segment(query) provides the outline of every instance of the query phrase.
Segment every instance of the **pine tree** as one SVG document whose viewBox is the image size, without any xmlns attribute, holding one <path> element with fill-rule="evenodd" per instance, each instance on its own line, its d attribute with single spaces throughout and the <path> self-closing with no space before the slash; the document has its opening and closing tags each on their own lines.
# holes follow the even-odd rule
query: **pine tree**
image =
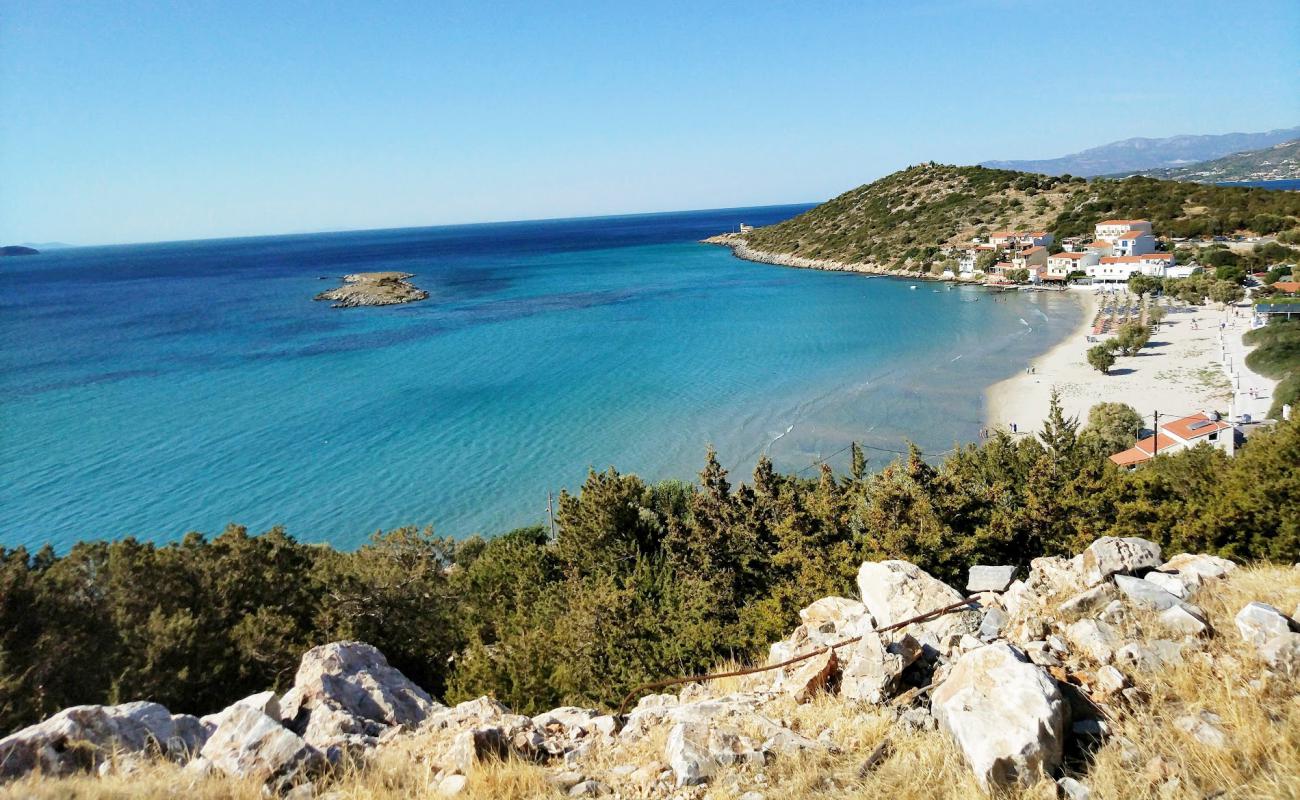
<svg viewBox="0 0 1300 800">
<path fill-rule="evenodd" d="M 855 441 L 850 445 L 851 459 L 851 474 L 854 479 L 860 481 L 865 477 L 867 465 L 867 459 L 861 446 Z"/>
</svg>

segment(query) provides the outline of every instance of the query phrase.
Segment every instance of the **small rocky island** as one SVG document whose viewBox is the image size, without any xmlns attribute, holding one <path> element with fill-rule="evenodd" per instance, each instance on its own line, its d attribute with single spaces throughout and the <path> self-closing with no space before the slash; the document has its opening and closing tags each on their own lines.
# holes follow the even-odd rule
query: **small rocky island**
<svg viewBox="0 0 1300 800">
<path fill-rule="evenodd" d="M 18 256 L 35 255 L 40 254 L 38 250 L 34 248 L 23 246 L 12 245 L 0 247 L 0 256 L 6 257 L 9 256 Z"/>
<path fill-rule="evenodd" d="M 314 300 L 332 301 L 332 308 L 390 305 L 421 301 L 428 298 L 428 293 L 409 283 L 405 280 L 414 276 L 410 273 L 387 271 L 343 275 L 344 285 L 318 294 Z"/>
</svg>

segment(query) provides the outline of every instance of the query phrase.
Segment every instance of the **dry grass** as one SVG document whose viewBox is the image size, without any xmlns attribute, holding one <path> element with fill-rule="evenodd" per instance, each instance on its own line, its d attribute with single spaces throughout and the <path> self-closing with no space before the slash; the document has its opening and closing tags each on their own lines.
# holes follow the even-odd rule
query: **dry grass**
<svg viewBox="0 0 1300 800">
<path fill-rule="evenodd" d="M 1089 786 L 1097 800 L 1137 798 L 1300 798 L 1300 682 L 1268 676 L 1234 629 L 1233 617 L 1247 602 L 1259 599 L 1290 613 L 1300 601 L 1300 570 L 1281 567 L 1255 567 L 1236 570 L 1228 580 L 1204 588 L 1193 600 L 1205 610 L 1216 631 L 1203 650 L 1180 665 L 1149 676 L 1130 675 L 1150 700 L 1126 711 L 1113 725 L 1114 737 L 1093 754 L 1070 760 L 1071 773 Z M 760 713 L 808 737 L 833 743 L 838 751 L 777 758 L 764 768 L 727 768 L 709 786 L 682 790 L 674 796 L 696 800 L 733 799 L 750 790 L 778 800 L 838 797 L 902 800 L 964 800 L 981 794 L 953 745 L 939 731 L 909 731 L 880 708 L 823 695 L 802 706 L 785 697 L 770 701 Z M 252 800 L 263 797 L 259 786 L 220 778 L 194 779 L 174 765 L 155 764 L 134 772 L 56 780 L 27 779 L 0 789 L 0 798 L 85 798 L 89 800 L 187 798 Z M 340 800 L 389 800 L 436 797 L 436 757 L 446 740 L 434 734 L 416 734 L 384 748 L 365 770 L 355 769 L 321 782 L 319 793 Z M 511 761 L 484 765 L 473 774 L 462 797 L 468 800 L 508 800 L 565 796 L 546 780 L 561 768 Z M 602 780 L 626 798 L 650 797 L 640 783 L 615 768 L 662 763 L 666 726 L 660 726 L 634 745 L 597 745 L 580 769 L 586 776 Z M 1228 743 L 1222 750 L 1202 743 L 1176 728 L 1175 719 L 1204 710 L 1218 715 Z M 858 773 L 863 760 L 887 737 L 890 754 L 865 776 Z M 1150 616 L 1135 615 L 1122 626 L 1152 638 L 1161 634 Z M 1054 798 L 1054 788 L 1046 783 L 1009 797 Z M 759 720 L 745 719 L 739 727 L 757 742 L 766 738 Z M 731 691 L 740 687 L 722 685 L 711 690 Z"/>
</svg>

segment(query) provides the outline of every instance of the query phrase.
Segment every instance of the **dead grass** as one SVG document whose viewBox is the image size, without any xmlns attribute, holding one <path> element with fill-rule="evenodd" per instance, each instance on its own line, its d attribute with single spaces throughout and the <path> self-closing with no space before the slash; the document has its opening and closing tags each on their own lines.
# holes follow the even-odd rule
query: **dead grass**
<svg viewBox="0 0 1300 800">
<path fill-rule="evenodd" d="M 1238 569 L 1226 580 L 1203 588 L 1193 600 L 1206 611 L 1216 633 L 1181 665 L 1151 675 L 1129 674 L 1148 699 L 1123 713 L 1114 723 L 1112 739 L 1090 756 L 1072 761 L 1070 773 L 1088 785 L 1097 800 L 1168 799 L 1219 797 L 1247 800 L 1300 797 L 1300 682 L 1269 676 L 1237 633 L 1232 618 L 1252 599 L 1269 603 L 1290 614 L 1300 602 L 1300 569 L 1262 566 Z M 768 702 L 761 714 L 806 736 L 835 744 L 837 751 L 777 758 L 764 768 L 724 768 L 709 786 L 678 791 L 674 796 L 696 800 L 731 800 L 753 790 L 772 800 L 807 800 L 832 797 L 904 800 L 967 800 L 981 795 L 955 747 L 939 731 L 909 731 L 882 708 L 821 696 L 802 706 L 785 697 Z M 55 780 L 26 779 L 0 789 L 0 798 L 115 800 L 122 798 L 176 798 L 252 800 L 263 798 L 260 786 L 221 778 L 194 779 L 175 765 L 155 764 L 131 773 Z M 407 736 L 382 750 L 365 770 L 355 769 L 321 782 L 319 793 L 336 800 L 390 800 L 437 797 L 435 757 L 445 742 L 435 734 Z M 484 765 L 473 774 L 462 797 L 468 800 L 512 800 L 565 796 L 546 780 L 559 769 L 513 761 Z M 650 796 L 630 777 L 616 773 L 618 766 L 662 764 L 666 726 L 659 726 L 635 745 L 597 746 L 580 771 L 606 783 L 627 799 Z M 1202 743 L 1176 727 L 1177 718 L 1205 711 L 1218 715 L 1228 743 L 1222 750 Z M 1155 639 L 1160 633 L 1153 617 L 1136 614 L 1122 626 Z M 890 754 L 866 775 L 858 774 L 863 760 L 887 737 Z M 1054 788 L 1046 783 L 1008 797 L 1055 798 Z M 743 720 L 742 731 L 758 742 L 766 738 L 759 720 Z M 726 693 L 739 686 L 710 687 Z"/>
</svg>

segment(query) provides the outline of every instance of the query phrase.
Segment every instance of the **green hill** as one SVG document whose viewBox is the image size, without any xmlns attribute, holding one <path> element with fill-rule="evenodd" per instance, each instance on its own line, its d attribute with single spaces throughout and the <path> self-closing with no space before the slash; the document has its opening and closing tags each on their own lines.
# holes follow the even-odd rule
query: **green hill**
<svg viewBox="0 0 1300 800">
<path fill-rule="evenodd" d="M 751 231 L 743 240 L 750 249 L 805 258 L 832 260 L 902 271 L 919 271 L 944 258 L 943 249 L 967 243 L 973 237 L 1002 229 L 1047 230 L 1060 237 L 1089 234 L 1095 223 L 1111 217 L 1151 219 L 1159 236 L 1199 236 L 1247 232 L 1265 234 L 1300 226 L 1300 193 L 1166 181 L 1138 177 L 1121 180 L 1050 176 L 970 166 L 928 164 L 913 166 L 847 192 L 788 221 Z"/>
<path fill-rule="evenodd" d="M 1300 138 L 1263 149 L 1242 152 L 1216 159 L 1178 167 L 1147 170 L 1135 173 L 1123 173 L 1124 177 L 1133 174 L 1168 180 L 1203 182 L 1212 183 L 1300 179 Z"/>
</svg>

